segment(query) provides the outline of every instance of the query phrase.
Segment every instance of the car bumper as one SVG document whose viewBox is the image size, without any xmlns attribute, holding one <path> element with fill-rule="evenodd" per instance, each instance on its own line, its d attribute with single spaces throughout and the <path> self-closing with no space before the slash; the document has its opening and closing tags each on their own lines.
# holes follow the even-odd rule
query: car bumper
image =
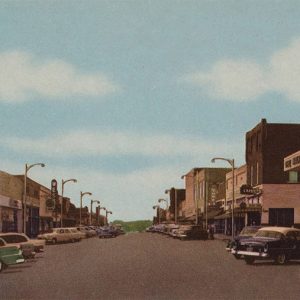
<svg viewBox="0 0 300 300">
<path fill-rule="evenodd" d="M 24 258 L 20 259 L 22 258 L 16 260 L 16 262 L 17 264 L 22 263 L 26 262 L 25 261 L 25 259 Z"/>
<path fill-rule="evenodd" d="M 35 246 L 34 248 L 35 252 L 44 252 L 45 251 L 44 246 Z"/>
<path fill-rule="evenodd" d="M 185 234 L 178 234 L 177 237 L 182 238 L 187 238 L 187 235 Z"/>
<path fill-rule="evenodd" d="M 231 250 L 232 255 L 233 254 L 240 255 L 248 256 L 261 257 L 269 257 L 269 255 L 267 253 L 263 252 L 259 252 L 245 251 L 241 251 Z"/>
<path fill-rule="evenodd" d="M 231 252 L 232 250 L 232 248 L 228 247 L 224 248 L 227 250 L 225 251 Z"/>
</svg>

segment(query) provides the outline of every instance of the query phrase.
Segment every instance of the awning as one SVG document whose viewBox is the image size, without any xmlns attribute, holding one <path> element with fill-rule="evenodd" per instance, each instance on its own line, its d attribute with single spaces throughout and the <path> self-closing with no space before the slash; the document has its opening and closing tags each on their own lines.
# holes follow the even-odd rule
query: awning
<svg viewBox="0 0 300 300">
<path fill-rule="evenodd" d="M 209 219 L 213 219 L 217 216 L 223 211 L 221 210 L 215 210 L 211 211 L 208 211 L 206 216 L 206 214 L 204 214 L 204 218 L 208 217 L 206 218 Z"/>
<path fill-rule="evenodd" d="M 227 212 L 221 215 L 217 215 L 219 216 L 214 217 L 214 219 L 227 219 L 232 218 L 232 214 L 231 212 Z M 235 212 L 234 215 L 235 218 L 241 218 L 245 217 L 245 213 L 239 213 Z"/>
</svg>

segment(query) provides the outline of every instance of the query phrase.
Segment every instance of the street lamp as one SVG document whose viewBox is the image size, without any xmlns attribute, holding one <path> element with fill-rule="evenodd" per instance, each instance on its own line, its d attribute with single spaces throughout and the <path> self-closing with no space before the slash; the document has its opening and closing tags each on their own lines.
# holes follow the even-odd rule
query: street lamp
<svg viewBox="0 0 300 300">
<path fill-rule="evenodd" d="M 25 235 L 26 233 L 26 209 L 27 191 L 27 174 L 29 170 L 33 167 L 38 165 L 42 167 L 45 167 L 45 164 L 43 163 L 37 163 L 30 165 L 29 166 L 26 162 L 25 166 L 24 183 L 23 201 L 23 210 L 24 208 L 23 215 L 23 231 Z M 32 216 L 31 217 L 32 219 Z"/>
<path fill-rule="evenodd" d="M 101 207 L 100 205 L 98 206 L 99 210 L 98 223 L 100 226 L 101 224 L 100 225 L 101 222 L 100 217 L 101 213 L 101 209 L 106 210 L 106 208 L 105 207 Z"/>
<path fill-rule="evenodd" d="M 108 225 L 108 214 L 112 214 L 112 211 L 110 211 L 106 210 L 106 225 Z"/>
<path fill-rule="evenodd" d="M 81 227 L 81 217 L 82 213 L 81 215 L 82 207 L 82 199 L 84 195 L 90 195 L 91 197 L 92 193 L 88 192 L 80 192 L 80 224 L 79 224 Z"/>
<path fill-rule="evenodd" d="M 97 203 L 100 204 L 100 201 L 96 200 L 91 200 L 90 215 L 90 225 L 92 225 L 92 206 L 95 201 Z"/>
<path fill-rule="evenodd" d="M 158 220 L 158 224 L 160 224 L 160 206 L 159 205 L 155 205 L 154 204 L 153 209 L 157 209 Z"/>
<path fill-rule="evenodd" d="M 64 180 L 62 178 L 62 196 L 61 211 L 61 227 L 63 227 L 63 209 L 64 193 L 64 184 L 68 182 L 72 182 L 77 183 L 77 180 L 76 179 L 72 179 Z"/>
<path fill-rule="evenodd" d="M 166 205 L 166 207 L 167 211 L 169 207 L 169 203 L 167 199 L 162 198 L 158 199 L 158 201 L 159 203 L 163 201 L 166 202 L 167 207 Z"/>
<path fill-rule="evenodd" d="M 235 193 L 234 191 L 235 187 L 234 183 L 235 179 L 234 170 L 235 172 L 235 164 L 234 159 L 221 158 L 217 157 L 218 158 L 214 158 L 210 161 L 213 163 L 215 163 L 216 160 L 222 160 L 226 161 L 231 165 L 232 169 L 232 230 L 231 228 L 232 234 L 232 239 L 234 239 L 234 215 L 235 197 Z"/>
</svg>

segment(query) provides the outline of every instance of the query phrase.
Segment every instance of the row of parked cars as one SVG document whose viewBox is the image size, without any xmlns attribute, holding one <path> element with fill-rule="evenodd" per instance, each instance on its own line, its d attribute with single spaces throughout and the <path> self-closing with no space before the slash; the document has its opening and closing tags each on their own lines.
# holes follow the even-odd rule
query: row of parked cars
<svg viewBox="0 0 300 300">
<path fill-rule="evenodd" d="M 40 234 L 37 239 L 43 239 L 47 243 L 53 244 L 65 242 L 78 242 L 85 238 L 89 238 L 98 236 L 100 238 L 104 238 L 115 237 L 121 234 L 124 234 L 124 231 L 122 229 L 111 226 L 105 226 L 101 227 L 95 226 L 77 226 L 79 227 L 63 228 L 55 228 L 51 230 L 51 232 Z"/>
<path fill-rule="evenodd" d="M 13 233 L 0 233 L 0 272 L 10 265 L 17 264 L 25 262 L 25 259 L 34 258 L 36 253 L 40 252 L 44 252 L 45 248 L 45 241 L 36 239 L 31 239 L 25 234 L 11 232 Z"/>
<path fill-rule="evenodd" d="M 228 242 L 226 249 L 228 251 L 237 259 L 243 258 L 247 264 L 252 264 L 257 260 L 272 260 L 276 263 L 282 265 L 291 260 L 300 259 L 300 229 L 285 227 L 272 227 L 248 226 L 243 229 L 239 235 L 232 240 Z"/>
<path fill-rule="evenodd" d="M 165 234 L 174 238 L 177 238 L 181 240 L 194 239 L 198 239 L 207 240 L 208 238 L 208 232 L 200 225 L 189 225 L 183 224 L 182 225 L 171 223 L 167 224 L 161 223 L 163 224 L 159 224 L 151 226 L 146 229 L 147 232 L 149 232 Z"/>
<path fill-rule="evenodd" d="M 72 243 L 82 241 L 80 240 L 93 237 L 106 238 L 114 237 L 126 233 L 120 227 L 116 228 L 112 226 L 106 226 L 102 227 L 94 226 L 77 226 L 79 227 L 57 228 L 52 228 L 49 232 L 38 235 L 38 239 L 30 239 L 26 234 L 13 232 L 9 233 L 0 233 L 0 272 L 10 265 L 22 263 L 27 259 L 35 258 L 36 253 L 40 252 L 44 252 L 46 243 L 49 244 L 65 243 L 72 242 Z"/>
</svg>

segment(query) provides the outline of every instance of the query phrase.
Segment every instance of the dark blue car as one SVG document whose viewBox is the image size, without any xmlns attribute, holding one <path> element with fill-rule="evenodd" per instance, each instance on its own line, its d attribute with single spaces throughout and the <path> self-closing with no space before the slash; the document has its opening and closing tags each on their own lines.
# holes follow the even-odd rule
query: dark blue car
<svg viewBox="0 0 300 300">
<path fill-rule="evenodd" d="M 235 237 L 234 240 L 230 240 L 227 245 L 226 248 L 226 249 L 228 252 L 232 252 L 232 248 L 235 246 L 238 246 L 241 240 L 244 240 L 252 237 L 257 233 L 260 228 L 263 228 L 260 226 L 245 226 L 238 236 Z M 241 255 L 234 253 L 233 254 L 236 259 L 240 259 L 241 257 Z"/>
</svg>

